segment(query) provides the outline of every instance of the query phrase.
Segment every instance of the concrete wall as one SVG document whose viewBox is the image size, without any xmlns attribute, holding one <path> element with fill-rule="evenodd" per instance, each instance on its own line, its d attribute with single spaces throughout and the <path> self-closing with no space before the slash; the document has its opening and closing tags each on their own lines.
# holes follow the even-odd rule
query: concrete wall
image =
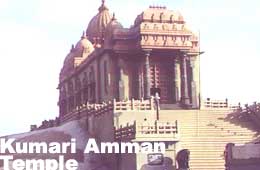
<svg viewBox="0 0 260 170">
<path fill-rule="evenodd" d="M 225 154 L 226 152 L 226 166 L 228 169 L 229 170 L 259 170 L 260 168 L 260 144 L 247 144 L 239 146 L 235 146 L 234 144 L 228 144 L 226 147 Z"/>
<path fill-rule="evenodd" d="M 114 130 L 113 115 L 113 111 L 109 111 L 108 113 L 104 113 L 103 115 L 95 117 L 93 116 L 89 117 L 89 129 L 89 133 L 95 138 L 98 143 L 103 142 L 113 142 L 114 140 Z M 100 154 L 102 161 L 102 163 L 109 167 L 111 169 L 116 169 L 117 163 L 117 161 L 116 154 L 109 154 L 103 153 L 101 154 Z"/>
<path fill-rule="evenodd" d="M 137 166 L 136 162 L 137 164 L 136 160 L 137 162 L 136 154 L 132 153 L 133 154 L 120 154 L 119 157 L 119 166 L 118 170 L 140 170 L 135 168 L 138 168 L 135 166 Z"/>
<path fill-rule="evenodd" d="M 123 71 L 123 76 L 122 74 L 123 78 L 122 76 L 124 87 L 124 98 L 125 100 L 133 98 L 132 97 L 132 78 L 131 67 L 131 63 L 130 63 L 125 60 L 121 58 L 120 57 L 118 61 L 118 65 Z"/>
</svg>

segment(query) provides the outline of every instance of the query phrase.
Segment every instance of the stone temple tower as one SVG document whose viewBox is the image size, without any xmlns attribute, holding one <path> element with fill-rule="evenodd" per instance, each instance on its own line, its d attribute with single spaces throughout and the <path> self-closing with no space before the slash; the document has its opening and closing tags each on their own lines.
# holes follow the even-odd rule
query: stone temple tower
<svg viewBox="0 0 260 170">
<path fill-rule="evenodd" d="M 87 103 L 100 103 L 109 101 L 115 99 L 119 101 L 134 99 L 149 99 L 157 93 L 159 94 L 162 107 L 175 108 L 191 108 L 198 109 L 200 106 L 200 77 L 199 72 L 200 68 L 199 43 L 198 37 L 186 27 L 183 16 L 178 12 L 166 9 L 165 7 L 151 7 L 144 11 L 136 17 L 134 24 L 131 28 L 124 28 L 116 18 L 115 15 L 110 15 L 109 10 L 103 1 L 96 14 L 90 21 L 86 30 L 79 41 L 73 46 L 65 59 L 63 67 L 60 74 L 60 81 L 59 85 L 60 95 L 59 103 L 61 116 L 80 106 Z"/>
</svg>

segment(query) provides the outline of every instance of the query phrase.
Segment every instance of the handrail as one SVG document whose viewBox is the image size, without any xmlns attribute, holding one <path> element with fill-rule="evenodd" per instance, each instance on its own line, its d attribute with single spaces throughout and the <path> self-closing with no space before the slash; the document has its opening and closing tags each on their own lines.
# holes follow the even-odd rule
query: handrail
<svg viewBox="0 0 260 170">
<path fill-rule="evenodd" d="M 136 121 L 132 124 L 127 124 L 127 125 L 123 127 L 122 124 L 119 128 L 115 128 L 115 140 L 130 140 L 135 139 L 139 137 L 144 137 L 154 135 L 159 138 L 162 137 L 171 137 L 176 135 L 177 133 L 178 135 L 178 124 L 177 119 L 174 123 L 170 122 L 154 121 L 153 123 L 145 122 L 141 122 L 137 123 Z"/>
<path fill-rule="evenodd" d="M 230 104 L 228 101 L 228 99 L 222 100 L 213 100 L 209 98 L 205 99 L 207 100 L 202 100 L 202 108 L 206 108 L 217 109 L 221 108 L 226 109 L 234 109 L 234 110 L 239 108 L 240 107 L 240 103 L 236 104 Z"/>
<path fill-rule="evenodd" d="M 119 111 L 124 111 L 143 110 L 154 110 L 154 100 L 152 96 L 151 99 L 147 100 L 142 100 L 144 99 L 138 100 L 133 100 L 135 99 L 123 101 L 116 101 L 114 98 L 113 102 L 110 101 L 106 103 L 98 104 L 93 104 L 87 103 L 77 107 L 72 111 L 62 116 L 61 121 L 63 123 L 73 120 L 80 119 L 81 117 L 92 116 L 92 115 L 96 117 L 104 114 L 110 112 L 108 111 L 114 110 L 114 112 Z"/>
</svg>

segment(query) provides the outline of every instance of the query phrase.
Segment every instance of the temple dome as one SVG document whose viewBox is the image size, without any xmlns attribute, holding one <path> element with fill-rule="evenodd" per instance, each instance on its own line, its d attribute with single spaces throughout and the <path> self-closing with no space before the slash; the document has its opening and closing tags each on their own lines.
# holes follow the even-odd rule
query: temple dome
<svg viewBox="0 0 260 170">
<path fill-rule="evenodd" d="M 75 51 L 78 52 L 85 52 L 83 51 L 87 52 L 92 53 L 90 52 L 94 51 L 94 48 L 91 42 L 89 41 L 84 32 L 83 31 L 83 36 L 82 34 L 81 40 L 79 40 L 75 47 Z"/>
<path fill-rule="evenodd" d="M 107 25 L 106 29 L 105 30 L 105 35 L 108 36 L 106 35 L 111 35 L 115 29 L 122 29 L 123 27 L 121 23 L 117 21 L 116 17 L 115 19 L 115 14 L 113 14 L 113 16 L 111 20 Z"/>
<path fill-rule="evenodd" d="M 105 6 L 104 1 L 105 0 L 102 0 L 102 4 L 99 8 L 99 13 L 92 18 L 88 25 L 88 27 L 86 31 L 86 33 L 89 39 L 93 42 L 95 37 L 100 39 L 104 37 L 104 34 L 106 27 L 110 21 L 111 19 L 111 17 L 109 13 L 109 9 Z"/>
<path fill-rule="evenodd" d="M 115 17 L 114 13 L 113 16 L 111 20 L 108 24 L 105 30 L 104 42 L 106 50 L 107 49 L 109 49 L 113 47 L 113 34 L 116 29 L 121 29 L 124 27 L 120 24 L 122 23 L 119 23 Z"/>
<path fill-rule="evenodd" d="M 167 23 L 171 23 L 175 22 L 180 23 L 184 23 L 184 19 L 180 12 L 176 11 L 169 10 L 165 7 L 161 7 L 155 6 L 157 7 L 151 6 L 146 10 L 144 11 L 139 15 L 137 17 L 135 20 L 135 25 L 138 25 L 143 22 L 154 22 Z"/>
<path fill-rule="evenodd" d="M 63 64 L 63 67 L 60 74 L 60 78 L 64 77 L 64 75 L 66 75 L 74 70 L 74 68 L 82 63 L 94 50 L 94 48 L 92 44 L 87 38 L 84 32 L 81 38 L 77 43 L 76 46 L 72 45 L 72 47 L 69 53 L 66 57 Z"/>
<path fill-rule="evenodd" d="M 74 51 L 75 49 L 73 44 L 72 47 L 70 51 L 65 58 L 64 63 L 63 61 L 63 66 L 60 73 L 60 80 L 64 78 L 65 76 L 66 75 L 74 69 Z"/>
</svg>

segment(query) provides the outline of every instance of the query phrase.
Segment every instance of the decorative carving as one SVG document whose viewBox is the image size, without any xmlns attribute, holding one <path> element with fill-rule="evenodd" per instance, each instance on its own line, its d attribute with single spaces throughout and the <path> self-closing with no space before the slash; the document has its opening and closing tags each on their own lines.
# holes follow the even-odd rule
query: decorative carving
<svg viewBox="0 0 260 170">
<path fill-rule="evenodd" d="M 145 41 L 148 41 L 149 36 L 147 34 L 145 37 L 144 35 Z"/>
<path fill-rule="evenodd" d="M 176 36 L 171 36 L 172 39 L 175 43 L 176 39 Z"/>
<path fill-rule="evenodd" d="M 168 46 L 168 43 L 167 38 L 168 40 L 167 35 L 163 35 L 165 36 L 162 36 L 163 42 L 163 46 Z"/>
<path fill-rule="evenodd" d="M 175 24 L 172 25 L 172 30 L 177 30 L 177 25 Z"/>
<path fill-rule="evenodd" d="M 154 28 L 152 29 L 157 30 L 159 29 L 159 28 L 157 24 L 154 24 Z"/>
<path fill-rule="evenodd" d="M 162 11 L 160 14 L 160 21 L 161 23 L 164 19 L 164 13 Z"/>
<path fill-rule="evenodd" d="M 152 14 L 151 16 L 151 20 L 153 23 L 154 19 L 154 14 Z"/>
<path fill-rule="evenodd" d="M 158 39 L 158 35 L 154 35 L 153 38 L 154 41 L 157 41 Z"/>
<path fill-rule="evenodd" d="M 149 29 L 149 25 L 147 24 L 145 24 L 143 28 L 144 29 L 146 30 Z"/>
<path fill-rule="evenodd" d="M 168 46 L 168 41 L 166 40 L 163 42 L 163 46 Z"/>
<path fill-rule="evenodd" d="M 171 15 L 170 17 L 170 21 L 172 24 L 173 20 L 173 15 Z"/>
<path fill-rule="evenodd" d="M 169 30 L 169 28 L 167 24 L 163 24 L 162 27 L 163 30 Z"/>
</svg>

